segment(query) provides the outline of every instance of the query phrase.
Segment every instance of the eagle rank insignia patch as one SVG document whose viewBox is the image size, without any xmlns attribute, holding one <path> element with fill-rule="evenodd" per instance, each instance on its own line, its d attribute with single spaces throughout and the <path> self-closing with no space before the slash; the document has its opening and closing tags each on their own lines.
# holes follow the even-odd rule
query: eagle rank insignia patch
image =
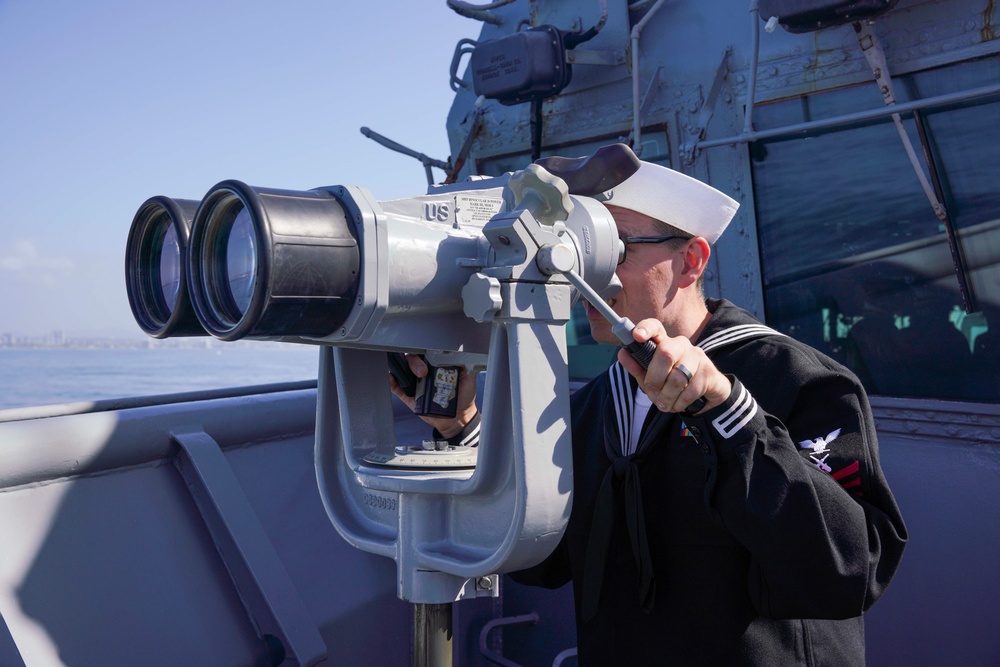
<svg viewBox="0 0 1000 667">
<path fill-rule="evenodd" d="M 859 497 L 863 495 L 861 488 L 860 463 L 857 459 L 848 461 L 842 466 L 827 460 L 833 455 L 836 460 L 836 455 L 831 448 L 840 436 L 842 430 L 838 428 L 825 435 L 812 439 L 800 441 L 798 445 L 816 467 L 829 474 L 848 492 Z"/>
<path fill-rule="evenodd" d="M 828 473 L 832 473 L 831 467 L 825 463 L 830 454 L 829 445 L 841 434 L 841 429 L 836 429 L 824 437 L 820 437 L 810 440 L 805 440 L 798 443 L 799 447 L 805 450 L 811 450 L 808 454 L 815 466 Z"/>
</svg>

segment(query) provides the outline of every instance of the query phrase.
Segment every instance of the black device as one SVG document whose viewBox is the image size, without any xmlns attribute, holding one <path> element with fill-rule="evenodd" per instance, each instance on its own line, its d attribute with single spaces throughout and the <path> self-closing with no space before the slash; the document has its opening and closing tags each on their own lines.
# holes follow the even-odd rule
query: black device
<svg viewBox="0 0 1000 667">
<path fill-rule="evenodd" d="M 389 352 L 388 357 L 390 372 L 404 393 L 416 400 L 413 412 L 417 415 L 454 418 L 457 413 L 457 395 L 459 376 L 462 368 L 455 366 L 434 366 L 423 360 L 429 371 L 423 379 L 418 377 L 412 372 L 404 355 L 397 352 Z"/>
<path fill-rule="evenodd" d="M 898 0 L 761 0 L 759 10 L 761 19 L 766 21 L 772 16 L 777 17 L 780 24 L 788 31 L 794 33 L 804 33 L 863 20 L 872 19 L 889 11 L 895 6 Z"/>
</svg>

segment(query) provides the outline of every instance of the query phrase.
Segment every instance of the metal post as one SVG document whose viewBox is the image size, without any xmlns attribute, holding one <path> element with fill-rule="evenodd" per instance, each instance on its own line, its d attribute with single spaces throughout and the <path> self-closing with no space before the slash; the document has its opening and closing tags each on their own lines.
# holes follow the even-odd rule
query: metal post
<svg viewBox="0 0 1000 667">
<path fill-rule="evenodd" d="M 453 663 L 452 654 L 452 603 L 434 604 L 414 603 L 414 667 L 451 667 Z"/>
</svg>

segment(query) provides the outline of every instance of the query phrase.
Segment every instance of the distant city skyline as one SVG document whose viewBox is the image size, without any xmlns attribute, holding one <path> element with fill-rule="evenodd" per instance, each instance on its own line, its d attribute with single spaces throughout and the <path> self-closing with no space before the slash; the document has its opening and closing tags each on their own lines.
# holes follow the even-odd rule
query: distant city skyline
<svg viewBox="0 0 1000 667">
<path fill-rule="evenodd" d="M 303 189 L 341 183 L 368 187 L 379 200 L 422 194 L 426 186 L 423 167 L 415 160 L 387 150 L 359 134 L 363 125 L 437 159 L 448 159 L 446 117 L 453 95 L 449 87 L 449 67 L 457 40 L 479 35 L 480 23 L 454 14 L 443 1 L 356 3 L 297 0 L 280 6 L 260 0 L 176 0 L 170 3 L 136 3 L 114 0 L 80 3 L 58 0 L 48 3 L 0 3 L 0 171 L 0 333 L 39 337 L 60 329 L 68 336 L 142 336 L 129 311 L 124 285 L 124 246 L 131 218 L 144 199 L 157 194 L 198 200 L 213 184 L 232 177 L 257 186 Z"/>
<path fill-rule="evenodd" d="M 147 336 L 138 329 L 128 335 L 116 335 L 88 334 L 76 335 L 60 330 L 34 335 L 20 335 L 7 332 L 0 332 L 0 350 L 36 349 L 127 348 L 180 348 L 184 349 L 203 348 L 224 349 L 230 346 L 245 348 L 266 348 L 300 346 L 308 347 L 310 344 L 294 343 L 285 343 L 248 339 L 230 342 L 217 339 L 210 336 L 154 338 Z"/>
</svg>

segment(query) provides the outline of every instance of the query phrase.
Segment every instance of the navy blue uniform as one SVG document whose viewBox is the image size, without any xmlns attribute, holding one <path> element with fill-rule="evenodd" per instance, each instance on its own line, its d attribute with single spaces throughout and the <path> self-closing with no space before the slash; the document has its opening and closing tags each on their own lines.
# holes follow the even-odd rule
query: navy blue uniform
<svg viewBox="0 0 1000 667">
<path fill-rule="evenodd" d="M 636 383 L 617 363 L 574 395 L 572 402 L 574 461 L 574 504 L 567 531 L 557 550 L 540 565 L 513 575 L 518 582 L 555 587 L 574 581 L 580 665 L 700 664 L 713 665 L 858 665 L 864 663 L 863 613 L 880 597 L 896 569 L 906 542 L 905 526 L 880 468 L 875 431 L 867 398 L 857 378 L 844 367 L 811 348 L 770 329 L 728 301 L 708 301 L 712 316 L 698 343 L 734 386 L 728 401 L 695 418 L 650 410 L 634 454 L 622 457 L 622 440 L 627 441 Z"/>
</svg>

